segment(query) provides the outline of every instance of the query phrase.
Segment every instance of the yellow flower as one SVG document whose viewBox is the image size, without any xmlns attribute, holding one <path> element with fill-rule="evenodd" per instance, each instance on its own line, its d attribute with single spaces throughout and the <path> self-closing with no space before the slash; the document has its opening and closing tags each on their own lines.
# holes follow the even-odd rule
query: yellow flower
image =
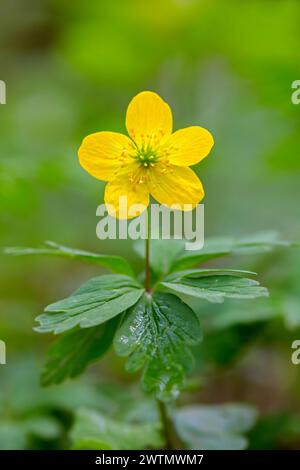
<svg viewBox="0 0 300 470">
<path fill-rule="evenodd" d="M 204 193 L 203 187 L 197 175 L 188 167 L 196 164 L 208 155 L 213 145 L 213 138 L 209 131 L 201 127 L 195 126 L 185 128 L 172 132 L 172 113 L 169 105 L 165 102 L 155 92 L 145 91 L 135 96 L 129 104 L 126 116 L 126 127 L 130 137 L 118 133 L 106 131 L 94 133 L 84 139 L 78 153 L 81 166 L 94 177 L 109 182 L 106 186 L 104 199 L 109 213 L 119 218 L 129 218 L 140 214 L 149 203 L 149 195 L 153 196 L 158 202 L 168 207 L 175 206 L 181 210 L 190 210 L 203 199 Z M 129 212 L 130 206 L 138 204 L 142 206 L 134 214 Z M 127 209 L 121 208 L 121 202 L 127 198 Z"/>
</svg>

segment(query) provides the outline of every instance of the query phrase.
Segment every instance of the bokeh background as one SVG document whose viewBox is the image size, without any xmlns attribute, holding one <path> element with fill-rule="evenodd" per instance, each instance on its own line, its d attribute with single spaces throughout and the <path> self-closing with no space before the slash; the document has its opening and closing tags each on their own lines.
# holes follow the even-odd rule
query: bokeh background
<svg viewBox="0 0 300 470">
<path fill-rule="evenodd" d="M 129 242 L 96 240 L 96 206 L 103 201 L 103 184 L 85 173 L 78 164 L 76 152 L 83 136 L 98 130 L 123 131 L 126 105 L 137 92 L 148 89 L 160 93 L 173 109 L 175 128 L 198 124 L 210 129 L 217 141 L 213 152 L 197 169 L 206 189 L 205 208 L 206 237 L 221 235 L 246 235 L 270 229 L 279 231 L 283 239 L 300 240 L 299 185 L 300 168 L 299 149 L 300 107 L 291 103 L 291 83 L 299 77 L 299 31 L 300 5 L 297 0 L 115 0 L 111 1 L 23 0 L 2 0 L 0 6 L 0 79 L 7 83 L 7 105 L 0 105 L 0 246 L 37 246 L 46 239 L 78 248 L 124 255 L 138 268 L 142 265 Z M 33 319 L 47 304 L 68 294 L 83 281 L 99 272 L 99 268 L 77 262 L 38 257 L 13 258 L 1 255 L 0 339 L 7 343 L 7 366 L 0 366 L 0 448 L 66 448 L 74 409 L 87 404 L 115 415 L 128 416 L 136 393 L 135 405 L 144 407 L 144 400 L 137 390 L 138 378 L 124 373 L 123 361 L 110 354 L 80 378 L 64 385 L 42 389 L 38 384 L 39 374 L 51 336 L 33 333 Z M 226 260 L 227 266 L 257 270 L 262 283 L 271 290 L 270 304 L 234 305 L 234 315 L 228 314 L 231 305 L 212 312 L 215 322 L 207 322 L 206 338 L 199 349 L 193 379 L 197 387 L 184 395 L 182 402 L 204 403 L 245 402 L 258 407 L 260 418 L 249 436 L 250 448 L 300 448 L 300 368 L 291 363 L 291 342 L 300 338 L 300 251 L 293 249 Z M 204 316 L 211 311 L 203 304 Z"/>
</svg>

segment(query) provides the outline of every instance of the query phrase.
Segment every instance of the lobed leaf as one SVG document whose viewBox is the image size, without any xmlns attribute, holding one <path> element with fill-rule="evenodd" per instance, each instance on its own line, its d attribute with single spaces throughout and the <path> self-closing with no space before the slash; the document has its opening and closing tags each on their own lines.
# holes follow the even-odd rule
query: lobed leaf
<svg viewBox="0 0 300 470">
<path fill-rule="evenodd" d="M 41 376 L 41 382 L 43 386 L 54 384 L 58 384 L 68 378 L 73 378 L 81 374 L 88 365 L 103 356 L 109 348 L 113 340 L 113 337 L 116 330 L 117 324 L 113 319 L 103 325 L 83 330 L 75 330 L 59 338 L 48 350 L 48 357 Z"/>
<path fill-rule="evenodd" d="M 169 291 L 176 293 L 176 295 L 183 295 L 198 298 L 216 303 L 222 303 L 225 298 L 244 299 L 250 299 L 268 296 L 268 292 L 266 288 L 260 286 L 258 282 L 252 279 L 240 277 L 245 272 L 234 270 L 221 270 L 218 275 L 214 274 L 219 270 L 208 270 L 211 272 L 204 272 L 207 270 L 190 270 L 179 273 L 176 273 L 168 278 L 169 280 L 160 283 L 161 286 Z"/>
<path fill-rule="evenodd" d="M 126 310 L 138 301 L 144 291 L 138 283 L 128 276 L 116 275 L 106 275 L 93 278 L 84 284 L 69 297 L 50 305 L 45 309 L 45 313 L 35 318 L 41 325 L 34 330 L 41 332 L 53 332 L 56 334 L 64 332 L 78 326 L 82 328 L 88 328 L 102 324 Z"/>
<path fill-rule="evenodd" d="M 258 274 L 252 271 L 226 268 L 204 268 L 202 269 L 191 269 L 177 272 L 169 274 L 164 280 L 167 281 L 175 281 L 184 277 L 195 278 L 200 278 L 212 276 L 222 276 L 231 275 L 239 277 L 243 277 L 245 274 L 254 275 Z"/>
<path fill-rule="evenodd" d="M 188 347 L 198 344 L 201 339 L 201 332 L 199 322 L 193 311 L 177 297 L 171 294 L 159 293 L 154 293 L 153 296 L 146 294 L 141 298 L 139 302 L 128 311 L 122 324 L 116 334 L 114 343 L 117 354 L 128 357 L 127 366 L 128 371 L 133 372 L 144 367 L 142 383 L 146 391 L 155 393 L 158 398 L 166 401 L 176 397 L 185 384 L 185 373 L 190 370 L 193 363 L 193 357 Z"/>
<path fill-rule="evenodd" d="M 60 245 L 50 241 L 46 241 L 44 247 L 39 248 L 21 247 L 9 247 L 5 249 L 5 253 L 8 254 L 17 256 L 24 255 L 43 255 L 63 257 L 75 259 L 100 265 L 116 273 L 128 275 L 134 277 L 134 273 L 130 265 L 126 259 L 120 256 L 107 255 L 103 254 L 99 254 L 83 250 L 75 249 Z"/>
</svg>

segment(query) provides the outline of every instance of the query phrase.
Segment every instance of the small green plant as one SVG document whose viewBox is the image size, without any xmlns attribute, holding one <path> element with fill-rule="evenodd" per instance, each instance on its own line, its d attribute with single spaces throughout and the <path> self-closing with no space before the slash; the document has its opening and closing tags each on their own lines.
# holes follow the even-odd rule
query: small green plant
<svg viewBox="0 0 300 470">
<path fill-rule="evenodd" d="M 212 303 L 220 303 L 227 299 L 254 299 L 267 296 L 269 291 L 253 279 L 254 272 L 235 269 L 201 268 L 201 264 L 209 260 L 236 254 L 262 253 L 286 244 L 270 233 L 242 239 L 227 238 L 217 239 L 207 239 L 203 250 L 188 252 L 184 250 L 184 241 L 168 240 L 146 240 L 145 249 L 137 241 L 136 250 L 144 259 L 145 268 L 143 272 L 136 274 L 126 259 L 118 256 L 103 255 L 74 249 L 48 242 L 41 248 L 10 248 L 5 251 L 13 255 L 42 254 L 76 259 L 97 264 L 110 270 L 113 274 L 105 274 L 88 280 L 68 297 L 46 307 L 44 313 L 36 318 L 39 324 L 35 331 L 43 333 L 50 332 L 61 335 L 50 348 L 47 360 L 41 376 L 43 385 L 57 384 L 82 373 L 88 365 L 100 359 L 111 346 L 119 356 L 127 357 L 126 368 L 129 372 L 142 371 L 141 380 L 143 390 L 155 398 L 160 418 L 152 423 L 122 423 L 91 410 L 79 410 L 72 434 L 74 447 L 98 449 L 117 448 L 125 449 L 150 447 L 155 448 L 244 448 L 247 442 L 243 435 L 254 423 L 256 414 L 251 406 L 228 404 L 220 406 L 189 406 L 176 409 L 176 400 L 187 385 L 186 375 L 193 367 L 192 348 L 201 342 L 202 332 L 199 318 L 191 307 L 195 300 Z"/>
<path fill-rule="evenodd" d="M 268 296 L 268 290 L 253 279 L 254 272 L 236 269 L 198 267 L 206 261 L 236 253 L 264 252 L 284 243 L 271 235 L 239 240 L 229 238 L 206 240 L 205 247 L 198 251 L 185 251 L 184 240 L 153 240 L 150 247 L 150 217 L 148 217 L 146 240 L 144 250 L 138 242 L 134 245 L 144 260 L 144 272 L 136 274 L 127 260 L 122 257 L 91 253 L 87 251 L 77 250 L 49 242 L 42 248 L 11 248 L 6 251 L 15 255 L 42 254 L 72 258 L 98 264 L 114 273 L 91 278 L 69 296 L 46 307 L 44 313 L 36 318 L 39 325 L 35 330 L 42 333 L 52 333 L 62 335 L 51 347 L 42 375 L 43 385 L 56 384 L 81 374 L 90 363 L 100 359 L 112 345 L 117 355 L 127 358 L 126 369 L 131 373 L 141 371 L 142 389 L 156 399 L 159 419 L 152 422 L 122 423 L 90 410 L 79 410 L 72 434 L 74 448 L 110 449 L 151 448 L 164 447 L 170 449 L 193 448 L 205 449 L 244 448 L 247 444 L 243 435 L 255 422 L 255 410 L 244 405 L 202 406 L 180 408 L 177 412 L 174 405 L 179 395 L 187 386 L 186 376 L 193 368 L 193 348 L 201 342 L 202 332 L 200 320 L 195 310 L 195 300 L 199 302 L 221 303 L 226 299 L 254 299 Z M 199 162 L 209 154 L 214 142 L 211 133 L 198 125 L 174 131 L 171 108 L 156 93 L 145 91 L 134 97 L 127 108 L 126 125 L 129 137 L 115 132 L 97 132 L 84 138 L 78 153 L 81 166 L 94 177 L 107 182 L 104 198 L 109 214 L 120 219 L 133 218 L 146 210 L 150 202 L 150 195 L 167 207 L 190 211 L 205 197 L 201 181 L 190 167 Z"/>
</svg>

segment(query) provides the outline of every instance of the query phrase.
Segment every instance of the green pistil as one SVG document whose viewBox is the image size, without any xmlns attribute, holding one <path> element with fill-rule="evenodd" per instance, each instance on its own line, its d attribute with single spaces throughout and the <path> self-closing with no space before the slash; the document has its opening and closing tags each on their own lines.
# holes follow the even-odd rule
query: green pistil
<svg viewBox="0 0 300 470">
<path fill-rule="evenodd" d="M 154 151 L 150 149 L 140 149 L 137 154 L 137 158 L 141 165 L 145 167 L 146 168 L 152 166 L 153 166 L 157 159 L 157 157 Z"/>
</svg>

